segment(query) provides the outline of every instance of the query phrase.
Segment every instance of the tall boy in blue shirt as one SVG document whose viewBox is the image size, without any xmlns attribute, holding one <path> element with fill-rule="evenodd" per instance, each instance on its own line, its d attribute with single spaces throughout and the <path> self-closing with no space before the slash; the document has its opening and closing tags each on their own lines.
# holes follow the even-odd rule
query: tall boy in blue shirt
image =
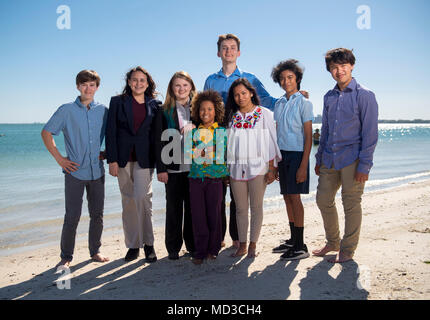
<svg viewBox="0 0 430 320">
<path fill-rule="evenodd" d="M 361 85 L 351 76 L 355 63 L 355 58 L 351 50 L 343 48 L 338 48 L 326 52 L 326 68 L 338 84 L 324 96 L 324 104 L 320 143 L 316 157 L 315 172 L 319 177 L 316 200 L 323 219 L 327 242 L 323 248 L 312 251 L 315 256 L 323 256 L 331 251 L 338 251 L 337 256 L 328 261 L 335 263 L 347 262 L 352 259 L 358 244 L 362 218 L 361 199 L 366 181 L 373 163 L 373 155 L 378 139 L 378 106 L 374 93 Z M 342 186 L 342 199 L 345 217 L 345 231 L 342 241 L 339 234 L 338 216 L 335 203 L 335 197 L 337 190 Z"/>
<path fill-rule="evenodd" d="M 276 99 L 271 97 L 261 82 L 254 74 L 242 71 L 237 66 L 237 59 L 240 55 L 240 40 L 235 34 L 224 34 L 219 36 L 217 44 L 217 56 L 222 60 L 222 67 L 218 72 L 211 75 L 206 79 L 204 86 L 204 90 L 212 89 L 218 92 L 222 97 L 225 106 L 228 97 L 228 93 L 231 85 L 234 81 L 240 78 L 246 78 L 255 87 L 261 102 L 261 105 L 271 110 L 273 110 Z M 229 232 L 232 239 L 234 247 L 239 247 L 239 241 L 236 220 L 236 208 L 232 192 L 230 192 L 231 199 L 230 206 L 230 215 Z M 224 184 L 223 190 L 222 215 L 222 237 L 223 241 L 222 245 L 224 245 L 224 239 L 226 227 L 225 197 L 227 188 Z M 225 110 L 225 119 L 229 119 L 229 110 Z M 226 123 L 222 124 L 227 127 Z"/>
<path fill-rule="evenodd" d="M 94 70 L 83 70 L 76 76 L 76 85 L 80 94 L 74 102 L 60 106 L 43 128 L 41 135 L 47 149 L 62 168 L 65 175 L 65 215 L 61 238 L 61 261 L 57 266 L 69 267 L 73 257 L 75 243 L 76 231 L 81 214 L 84 190 L 86 190 L 90 217 L 89 236 L 89 246 L 90 256 L 93 261 L 102 262 L 109 261 L 107 257 L 102 256 L 99 251 L 103 226 L 104 192 L 104 167 L 100 155 L 101 145 L 104 139 L 107 116 L 107 108 L 102 104 L 94 102 L 93 98 L 100 84 L 100 77 Z M 57 135 L 63 131 L 67 156 L 63 157 L 57 149 L 52 134 Z"/>
<path fill-rule="evenodd" d="M 240 40 L 235 34 L 224 34 L 219 36 L 217 44 L 218 51 L 217 52 L 217 56 L 222 60 L 222 68 L 216 73 L 214 73 L 207 78 L 204 85 L 204 90 L 212 89 L 218 92 L 222 97 L 225 105 L 226 103 L 228 94 L 231 84 L 236 80 L 240 78 L 246 78 L 254 86 L 261 101 L 261 105 L 273 111 L 275 103 L 277 99 L 271 96 L 267 91 L 262 83 L 254 74 L 240 70 L 237 65 L 237 58 L 241 55 L 240 46 Z M 228 117 L 227 113 L 224 117 Z"/>
</svg>

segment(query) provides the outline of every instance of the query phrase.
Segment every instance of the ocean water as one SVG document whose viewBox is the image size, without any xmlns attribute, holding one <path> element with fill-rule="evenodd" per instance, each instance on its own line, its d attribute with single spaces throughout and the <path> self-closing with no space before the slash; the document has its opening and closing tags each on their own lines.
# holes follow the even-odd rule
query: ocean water
<svg viewBox="0 0 430 320">
<path fill-rule="evenodd" d="M 64 214 L 64 178 L 60 167 L 45 148 L 40 135 L 43 124 L 0 124 L 0 255 L 4 256 L 44 245 L 59 243 Z M 367 192 L 430 178 L 430 124 L 379 124 L 379 138 L 374 157 L 374 166 L 371 171 L 370 178 L 366 185 Z M 104 235 L 122 232 L 121 209 L 121 200 L 117 180 L 106 173 L 106 195 L 105 204 Z M 157 181 L 154 174 L 153 189 L 153 218 L 154 226 L 164 226 L 165 200 L 164 184 Z M 284 204 L 280 195 L 278 182 L 274 182 L 266 188 L 264 204 L 265 209 L 283 208 Z M 318 178 L 313 172 L 317 147 L 313 145 L 310 160 L 310 194 L 302 197 L 303 201 L 315 201 L 315 195 Z M 87 237 L 88 227 L 88 212 L 85 201 L 78 231 L 78 240 Z M 58 148 L 65 156 L 63 136 L 59 135 L 55 140 Z M 314 124 L 313 128 L 320 128 L 320 124 Z M 156 244 L 164 247 L 164 243 Z"/>
</svg>

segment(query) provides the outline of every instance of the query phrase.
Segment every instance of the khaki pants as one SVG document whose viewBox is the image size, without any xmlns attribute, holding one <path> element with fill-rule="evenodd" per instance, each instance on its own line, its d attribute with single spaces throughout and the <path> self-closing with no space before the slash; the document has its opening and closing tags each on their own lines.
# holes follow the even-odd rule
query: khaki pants
<svg viewBox="0 0 430 320">
<path fill-rule="evenodd" d="M 128 162 L 124 168 L 119 168 L 118 173 L 118 180 L 121 193 L 123 210 L 122 215 L 123 227 L 125 239 L 126 248 L 143 248 L 144 244 L 152 246 L 154 241 L 152 222 L 152 181 L 154 169 L 142 169 L 137 162 Z"/>
<path fill-rule="evenodd" d="M 236 204 L 236 217 L 239 239 L 240 242 L 247 242 L 248 223 L 248 209 L 250 206 L 251 213 L 250 242 L 257 242 L 261 230 L 263 219 L 263 200 L 266 187 L 266 183 L 264 179 L 265 175 L 260 175 L 251 180 L 245 181 L 235 180 L 231 179 L 231 186 Z"/>
<path fill-rule="evenodd" d="M 321 164 L 316 197 L 317 204 L 322 214 L 326 236 L 328 246 L 338 249 L 347 254 L 353 256 L 358 244 L 362 218 L 361 199 L 363 192 L 365 183 L 359 183 L 354 178 L 358 162 L 358 160 L 352 164 L 339 170 L 329 169 Z M 341 193 L 345 217 L 345 230 L 343 239 L 340 241 L 338 217 L 335 201 L 336 194 L 341 185 L 342 186 Z"/>
</svg>

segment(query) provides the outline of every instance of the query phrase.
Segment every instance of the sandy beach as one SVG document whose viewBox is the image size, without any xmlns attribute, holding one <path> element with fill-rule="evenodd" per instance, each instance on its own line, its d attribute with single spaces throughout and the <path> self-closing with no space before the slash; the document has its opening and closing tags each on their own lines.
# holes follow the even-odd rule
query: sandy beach
<svg viewBox="0 0 430 320">
<path fill-rule="evenodd" d="M 330 264 L 326 258 L 314 257 L 294 262 L 286 262 L 279 259 L 279 255 L 271 252 L 272 248 L 279 244 L 279 240 L 289 236 L 287 215 L 283 206 L 276 210 L 266 211 L 257 251 L 259 255 L 255 259 L 241 258 L 231 258 L 230 237 L 226 235 L 227 248 L 222 250 L 216 261 L 197 266 L 193 265 L 187 256 L 175 261 L 168 260 L 164 244 L 164 229 L 155 229 L 155 248 L 159 260 L 153 264 L 144 263 L 143 249 L 139 259 L 126 264 L 123 260 L 126 251 L 122 235 L 104 236 L 101 253 L 110 257 L 110 262 L 102 264 L 90 261 L 86 241 L 81 241 L 76 244 L 75 256 L 68 275 L 65 271 L 56 274 L 55 266 L 59 260 L 59 245 L 39 249 L 0 258 L 0 298 L 4 300 L 17 299 L 153 299 L 180 300 L 211 299 L 235 300 L 240 299 L 260 300 L 311 299 L 352 299 L 356 300 L 375 299 L 430 299 L 430 179 L 389 189 L 365 193 L 363 197 L 363 218 L 360 242 L 353 261 L 342 264 Z M 323 245 L 325 241 L 322 219 L 315 203 L 307 203 L 305 207 L 305 241 L 310 251 Z M 337 199 L 341 227 L 343 224 L 343 214 L 341 200 Z"/>
</svg>

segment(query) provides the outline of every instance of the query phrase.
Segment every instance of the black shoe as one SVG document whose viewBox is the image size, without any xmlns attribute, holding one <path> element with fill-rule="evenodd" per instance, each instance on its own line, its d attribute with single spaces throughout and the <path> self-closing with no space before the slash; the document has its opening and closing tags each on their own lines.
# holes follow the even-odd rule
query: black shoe
<svg viewBox="0 0 430 320">
<path fill-rule="evenodd" d="M 289 238 L 291 239 L 285 240 L 286 239 L 280 240 L 281 245 L 282 244 L 285 244 L 290 246 L 291 248 L 294 244 L 294 243 L 293 239 Z"/>
<path fill-rule="evenodd" d="M 151 263 L 158 261 L 155 253 L 154 248 L 155 247 L 151 246 L 144 245 L 145 258 L 146 262 Z"/>
<path fill-rule="evenodd" d="M 281 255 L 280 259 L 289 261 L 294 260 L 304 259 L 309 257 L 307 246 L 306 247 L 305 243 L 301 249 L 291 248 L 288 251 Z"/>
<path fill-rule="evenodd" d="M 139 255 L 139 248 L 130 248 L 127 253 L 124 259 L 127 262 L 137 259 Z"/>
<path fill-rule="evenodd" d="M 179 254 L 177 253 L 169 253 L 168 258 L 168 259 L 173 260 L 178 260 L 179 258 Z"/>
<path fill-rule="evenodd" d="M 286 252 L 293 247 L 293 243 L 290 238 L 290 240 L 285 240 L 281 245 L 276 247 L 277 248 L 273 248 L 272 252 L 275 253 L 279 253 Z"/>
</svg>

